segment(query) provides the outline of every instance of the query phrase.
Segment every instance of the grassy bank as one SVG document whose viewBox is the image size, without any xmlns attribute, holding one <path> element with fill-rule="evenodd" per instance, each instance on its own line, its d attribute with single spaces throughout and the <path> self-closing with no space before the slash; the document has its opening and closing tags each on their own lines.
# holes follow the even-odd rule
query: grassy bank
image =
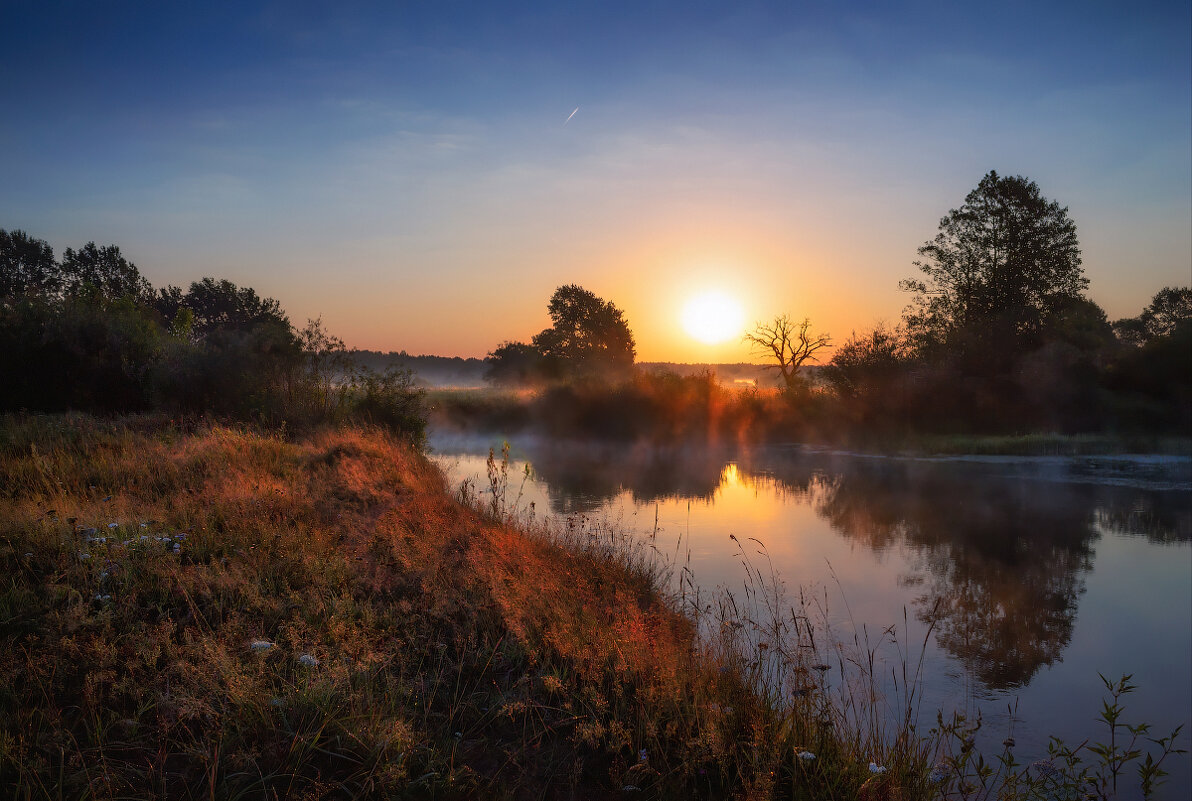
<svg viewBox="0 0 1192 801">
<path fill-rule="evenodd" d="M 0 796 L 15 798 L 621 797 L 926 797 L 928 757 L 922 741 L 844 730 L 813 682 L 786 664 L 785 681 L 776 683 L 746 625 L 726 618 L 723 636 L 695 639 L 696 617 L 683 613 L 642 551 L 613 544 L 583 525 L 523 532 L 451 497 L 439 471 L 403 442 L 371 429 L 325 432 L 297 441 L 211 425 L 185 430 L 151 418 L 104 423 L 87 417 L 8 417 L 0 431 L 0 672 Z M 808 679 L 790 702 L 791 675 Z M 873 774 L 870 760 L 889 769 Z"/>
</svg>

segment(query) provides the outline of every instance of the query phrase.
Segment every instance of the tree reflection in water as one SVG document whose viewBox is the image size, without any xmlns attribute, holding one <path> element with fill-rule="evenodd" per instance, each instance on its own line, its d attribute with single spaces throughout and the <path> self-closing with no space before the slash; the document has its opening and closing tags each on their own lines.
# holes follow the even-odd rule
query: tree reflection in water
<svg viewBox="0 0 1192 801">
<path fill-rule="evenodd" d="M 936 623 L 938 643 L 964 662 L 987 689 L 1005 689 L 1026 684 L 1039 668 L 1058 660 L 1071 637 L 1078 597 L 1084 592 L 1084 576 L 1090 569 L 1097 532 L 1089 524 L 1089 507 L 1072 485 L 980 480 L 964 471 L 915 468 L 904 463 L 873 468 L 871 464 L 840 475 L 834 490 L 817 509 L 840 534 L 879 548 L 896 540 L 913 547 L 917 573 L 903 580 L 924 586 L 916 601 L 918 618 Z"/>
<path fill-rule="evenodd" d="M 681 446 L 667 447 L 643 446 L 635 447 L 618 444 L 562 442 L 537 443 L 527 450 L 534 476 L 545 483 L 552 510 L 557 514 L 592 513 L 628 490 L 636 503 L 645 504 L 668 499 L 711 501 L 720 484 L 722 471 L 731 454 L 728 450 Z"/>
<path fill-rule="evenodd" d="M 838 534 L 878 551 L 898 546 L 911 554 L 912 572 L 899 578 L 903 584 L 922 588 L 915 598 L 916 616 L 925 623 L 935 622 L 938 643 L 962 662 L 988 691 L 1024 687 L 1041 668 L 1062 659 L 1099 539 L 1105 535 L 1142 536 L 1155 543 L 1188 542 L 1192 532 L 1186 492 L 1168 492 L 1056 480 L 1064 476 L 1009 471 L 987 464 L 868 458 L 800 452 L 759 451 L 739 453 L 695 447 L 625 449 L 617 446 L 579 446 L 572 444 L 535 447 L 529 454 L 536 476 L 547 484 L 553 511 L 564 514 L 595 511 L 627 491 L 637 505 L 672 499 L 713 502 L 730 460 L 736 465 L 731 479 L 756 486 L 761 503 L 767 492 L 811 506 Z"/>
</svg>

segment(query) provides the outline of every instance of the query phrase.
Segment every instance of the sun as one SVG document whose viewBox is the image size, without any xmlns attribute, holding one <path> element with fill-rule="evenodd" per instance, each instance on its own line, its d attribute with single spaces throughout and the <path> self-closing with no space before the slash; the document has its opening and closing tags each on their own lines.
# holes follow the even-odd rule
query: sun
<svg viewBox="0 0 1192 801">
<path fill-rule="evenodd" d="M 741 335 L 744 323 L 744 314 L 741 304 L 734 298 L 720 291 L 708 291 L 691 298 L 684 306 L 681 318 L 684 330 L 693 338 L 706 344 L 717 344 Z"/>
</svg>

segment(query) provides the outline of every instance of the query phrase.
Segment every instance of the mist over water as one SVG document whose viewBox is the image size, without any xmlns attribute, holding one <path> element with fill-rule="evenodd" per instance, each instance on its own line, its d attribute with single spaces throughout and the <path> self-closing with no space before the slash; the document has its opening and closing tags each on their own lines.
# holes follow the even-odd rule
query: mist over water
<svg viewBox="0 0 1192 801">
<path fill-rule="evenodd" d="M 1192 461 L 1172 457 L 985 458 L 885 458 L 791 447 L 730 448 L 692 444 L 663 447 L 601 442 L 563 442 L 528 437 L 512 440 L 508 502 L 557 516 L 583 516 L 650 537 L 667 557 L 690 567 L 702 588 L 742 591 L 745 560 L 782 578 L 789 600 L 810 600 L 841 641 L 879 642 L 892 625 L 899 644 L 882 646 L 891 693 L 904 653 L 917 663 L 920 645 L 931 629 L 924 661 L 921 729 L 934 725 L 936 710 L 982 711 L 987 754 L 1012 732 L 1019 760 L 1045 758 L 1048 734 L 1060 735 L 1072 744 L 1103 735 L 1094 721 L 1104 692 L 1097 672 L 1111 678 L 1130 672 L 1140 689 L 1126 699 L 1127 721 L 1152 723 L 1157 737 L 1192 719 Z M 484 464 L 491 446 L 500 452 L 501 439 L 433 433 L 431 448 L 454 482 L 470 479 L 481 489 L 488 486 Z M 1192 757 L 1178 754 L 1161 797 L 1179 797 L 1192 780 Z M 1192 745 L 1186 725 L 1181 747 Z M 1007 711 L 1017 705 L 1016 723 Z"/>
</svg>

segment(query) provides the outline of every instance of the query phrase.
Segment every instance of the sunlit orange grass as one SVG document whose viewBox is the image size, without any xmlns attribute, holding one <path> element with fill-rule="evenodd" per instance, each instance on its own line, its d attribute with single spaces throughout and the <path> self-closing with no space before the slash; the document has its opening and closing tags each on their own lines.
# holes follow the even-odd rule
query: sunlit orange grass
<svg viewBox="0 0 1192 801">
<path fill-rule="evenodd" d="M 267 702 L 293 683 L 287 659 L 269 669 L 246 648 L 252 638 L 275 640 L 278 652 L 340 655 L 373 664 L 380 645 L 377 632 L 351 622 L 351 613 L 329 626 L 338 611 L 356 611 L 347 577 L 344 534 L 327 523 L 345 517 L 317 487 L 319 469 L 311 464 L 330 453 L 317 447 L 297 448 L 278 439 L 215 427 L 196 437 L 152 437 L 86 420 L 7 422 L 0 448 L 0 560 L 14 580 L 2 597 L 5 645 L 0 663 L 5 686 L 21 698 L 0 737 L 0 780 L 18 797 L 65 782 L 67 795 L 99 796 L 186 778 L 195 765 L 210 763 L 211 775 L 269 761 L 271 755 L 233 745 L 271 738 L 229 736 L 229 729 L 252 730 L 278 714 Z M 176 556 L 154 541 L 126 549 L 122 543 L 181 529 L 188 533 L 184 554 Z M 403 450 L 391 447 L 384 453 L 392 467 L 377 471 L 378 482 L 396 489 Z M 329 661 L 319 678 L 340 693 L 351 691 L 339 661 Z M 222 752 L 200 753 L 203 730 L 228 740 Z M 368 697 L 347 695 L 345 707 L 362 714 Z M 85 541 L 87 527 L 109 538 L 107 543 Z M 21 766 L 17 785 L 11 785 L 14 766 Z M 391 732 L 400 719 L 378 726 Z M 373 726 L 366 718 L 356 737 Z M 274 767 L 288 763 L 274 754 Z"/>
<path fill-rule="evenodd" d="M 525 638 L 540 637 L 550 648 L 582 670 L 595 671 L 610 669 L 663 679 L 690 655 L 692 633 L 688 622 L 662 606 L 646 604 L 625 576 L 578 556 L 561 563 L 556 548 L 509 529 L 486 524 L 477 531 L 480 536 L 468 551 L 468 572 L 485 581 L 509 628 Z"/>
<path fill-rule="evenodd" d="M 351 540 L 377 586 L 417 576 L 433 615 L 449 618 L 485 612 L 497 614 L 499 627 L 528 646 L 530 660 L 542 669 L 568 674 L 572 693 L 584 686 L 597 689 L 595 722 L 601 723 L 600 705 L 620 695 L 620 714 L 629 725 L 621 735 L 632 752 L 644 747 L 656 753 L 655 766 L 665 767 L 666 751 L 690 752 L 682 756 L 724 761 L 739 750 L 750 748 L 763 762 L 773 746 L 749 739 L 751 718 L 757 724 L 752 731 L 760 737 L 765 728 L 757 698 L 739 684 L 738 674 L 719 672 L 717 663 L 698 651 L 691 622 L 666 605 L 649 582 L 612 560 L 583 553 L 565 553 L 548 541 L 482 518 L 478 513 L 453 501 L 444 493 L 441 474 L 378 445 L 377 438 L 350 433 L 314 443 L 342 456 L 316 483 L 326 492 L 373 502 L 356 508 L 354 519 L 341 509 L 338 523 L 360 534 Z M 729 699 L 738 707 L 732 720 L 726 720 L 719 706 L 706 704 L 710 698 Z M 605 733 L 616 740 L 616 724 Z M 627 707 L 625 693 L 635 696 Z"/>
<path fill-rule="evenodd" d="M 405 570 L 421 574 L 427 596 L 449 598 L 458 593 L 492 604 L 506 628 L 524 641 L 541 644 L 589 680 L 603 680 L 605 670 L 647 677 L 649 683 L 674 690 L 676 670 L 690 660 L 694 637 L 689 621 L 675 613 L 613 563 L 560 552 L 558 547 L 510 528 L 483 520 L 476 512 L 457 505 L 444 492 L 427 491 L 442 486 L 438 474 L 424 475 L 425 484 L 402 503 L 390 503 L 372 522 L 375 537 L 386 541 Z M 343 461 L 331 483 L 349 483 L 358 495 L 384 497 L 384 488 L 372 483 L 382 473 L 375 464 Z M 444 592 L 450 585 L 456 593 Z"/>
<path fill-rule="evenodd" d="M 165 424 L 106 424 L 85 418 L 9 419 L 0 436 L 0 565 L 14 580 L 0 592 L 0 673 L 10 695 L 0 698 L 0 787 L 14 797 L 42 797 L 55 782 L 79 798 L 162 793 L 216 795 L 297 785 L 313 792 L 329 777 L 354 788 L 402 788 L 417 774 L 441 790 L 485 787 L 512 796 L 556 780 L 558 770 L 577 771 L 569 780 L 592 786 L 646 781 L 666 768 L 670 750 L 676 767 L 730 763 L 737 735 L 704 731 L 726 723 L 701 709 L 701 699 L 721 680 L 711 665 L 691 661 L 692 631 L 642 579 L 609 558 L 566 553 L 547 541 L 490 522 L 449 498 L 440 472 L 408 446 L 375 430 L 326 432 L 299 443 L 219 425 L 184 434 Z M 119 541 L 184 531 L 179 555 L 159 546 L 88 545 L 81 530 L 107 532 Z M 317 671 L 296 666 L 299 654 L 317 659 Z M 273 644 L 259 655 L 248 647 L 257 638 Z M 655 755 L 648 765 L 633 758 L 641 748 Z"/>
</svg>

